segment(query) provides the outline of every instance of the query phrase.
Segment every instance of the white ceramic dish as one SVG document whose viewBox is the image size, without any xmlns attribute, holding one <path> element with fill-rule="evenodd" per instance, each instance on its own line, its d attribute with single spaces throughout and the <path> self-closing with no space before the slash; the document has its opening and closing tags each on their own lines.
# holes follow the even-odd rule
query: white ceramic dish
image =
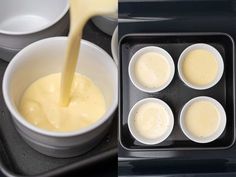
<svg viewBox="0 0 236 177">
<path fill-rule="evenodd" d="M 69 7 L 68 0 L 34 0 L 36 1 L 28 0 L 8 0 L 1 2 L 0 11 L 0 48 L 18 51 L 31 43 L 41 39 L 54 36 L 58 36 L 65 35 L 68 30 L 69 19 L 67 14 Z M 8 61 L 12 59 L 5 56 L 0 56 L 4 59 Z"/>
<path fill-rule="evenodd" d="M 111 49 L 113 58 L 117 65 L 118 65 L 118 28 L 117 26 L 113 33 L 111 43 Z"/>
<path fill-rule="evenodd" d="M 174 76 L 175 70 L 175 66 L 172 58 L 169 53 L 165 50 L 159 47 L 151 46 L 147 46 L 149 47 L 145 47 L 137 51 L 132 57 L 130 61 L 128 71 L 129 69 L 129 75 L 130 79 L 134 85 L 135 87 L 144 92 L 151 93 L 159 92 L 160 91 L 166 88 L 171 82 Z M 135 75 L 135 66 L 136 62 L 140 57 L 142 55 L 149 52 L 155 52 L 165 57 L 165 58 L 169 64 L 170 68 L 170 74 L 167 82 L 160 87 L 156 88 L 148 88 L 142 85 L 137 79 Z"/>
<path fill-rule="evenodd" d="M 112 36 L 113 33 L 118 24 L 118 19 L 117 15 L 115 16 L 110 16 L 106 15 L 108 16 L 97 16 L 92 18 L 93 23 L 102 31 L 107 34 L 111 36 Z"/>
<path fill-rule="evenodd" d="M 174 126 L 174 117 L 172 112 L 169 106 L 163 101 L 159 99 L 153 98 L 147 98 L 142 100 L 141 100 L 134 105 L 130 111 L 129 115 L 128 116 L 128 126 L 131 133 L 134 138 L 138 141 L 142 143 L 147 145 L 151 145 L 158 144 L 162 142 L 166 139 L 168 138 L 172 131 Z M 169 115 L 169 125 L 167 131 L 161 136 L 155 139 L 150 139 L 146 138 L 139 134 L 134 125 L 135 116 L 139 108 L 144 104 L 148 103 L 151 102 L 152 102 L 160 104 L 166 109 Z"/>
<path fill-rule="evenodd" d="M 220 103 L 214 99 L 213 98 L 204 96 L 200 96 L 192 99 L 185 104 L 180 114 L 180 126 L 184 134 L 191 140 L 198 143 L 208 143 L 213 141 L 217 139 L 223 132 L 225 128 L 226 124 L 226 114 L 224 109 Z M 190 105 L 197 101 L 200 101 L 203 100 L 209 101 L 214 104 L 217 108 L 220 114 L 220 119 L 219 126 L 216 132 L 212 135 L 208 137 L 202 138 L 204 137 L 198 137 L 193 135 L 188 129 L 185 124 L 185 114 Z"/>
<path fill-rule="evenodd" d="M 178 71 L 180 79 L 188 86 L 191 88 L 198 90 L 204 90 L 212 87 L 218 83 L 222 76 L 224 71 L 224 64 L 222 56 L 220 54 L 217 49 L 216 49 L 210 45 L 202 43 L 196 43 L 198 44 L 194 44 L 186 48 L 182 53 L 179 58 L 178 65 Z M 218 67 L 219 67 L 217 75 L 214 81 L 208 85 L 204 86 L 200 86 L 194 85 L 185 79 L 184 75 L 182 71 L 182 65 L 183 61 L 188 53 L 193 50 L 197 50 L 195 49 L 203 49 L 208 51 L 212 53 L 215 57 L 218 63 Z"/>
<path fill-rule="evenodd" d="M 86 152 L 95 146 L 104 136 L 111 122 L 113 113 L 117 107 L 118 101 L 118 77 L 117 68 L 111 57 L 101 48 L 87 41 L 82 40 L 77 70 L 78 71 L 92 79 L 99 88 L 100 88 L 104 95 L 107 107 L 107 110 L 104 116 L 94 124 L 86 128 L 73 132 L 63 133 L 51 132 L 38 128 L 27 121 L 22 117 L 17 108 L 22 95 L 26 88 L 35 80 L 51 73 L 61 72 L 63 68 L 65 52 L 67 43 L 67 37 L 55 37 L 42 40 L 34 43 L 26 47 L 15 56 L 8 66 L 3 79 L 3 95 L 7 106 L 12 116 L 14 124 L 15 124 L 18 131 L 28 144 L 35 149 L 40 152 L 47 155 L 57 157 L 72 157 Z"/>
</svg>

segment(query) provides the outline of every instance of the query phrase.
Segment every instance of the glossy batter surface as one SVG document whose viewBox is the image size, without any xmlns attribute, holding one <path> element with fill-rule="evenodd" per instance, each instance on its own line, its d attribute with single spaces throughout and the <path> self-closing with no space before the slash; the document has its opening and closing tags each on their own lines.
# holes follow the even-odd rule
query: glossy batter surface
<svg viewBox="0 0 236 177">
<path fill-rule="evenodd" d="M 219 112 L 217 108 L 214 104 L 209 101 L 198 101 L 191 104 L 186 113 L 185 118 L 185 123 L 188 130 L 194 135 L 198 137 L 208 137 L 214 134 L 219 126 L 220 116 Z"/>
<path fill-rule="evenodd" d="M 189 53 L 185 58 L 183 62 L 183 73 L 186 80 L 192 84 L 199 86 L 206 86 L 208 85 L 216 79 L 218 70 L 218 63 L 214 55 L 210 52 L 206 50 L 201 49 L 197 49 L 190 52 Z"/>
<path fill-rule="evenodd" d="M 158 88 L 165 84 L 168 80 L 170 76 L 170 67 L 168 62 L 166 58 L 162 55 L 155 52 L 149 52 L 144 54 L 137 60 L 137 61 L 135 65 L 135 75 L 138 81 L 144 86 L 148 88 Z"/>
</svg>

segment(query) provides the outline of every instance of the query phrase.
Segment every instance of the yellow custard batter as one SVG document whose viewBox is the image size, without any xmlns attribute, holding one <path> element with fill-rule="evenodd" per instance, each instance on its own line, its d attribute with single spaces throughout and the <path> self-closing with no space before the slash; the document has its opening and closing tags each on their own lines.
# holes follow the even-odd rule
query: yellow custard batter
<svg viewBox="0 0 236 177">
<path fill-rule="evenodd" d="M 60 96 L 60 90 L 61 74 L 57 73 L 58 74 L 52 74 L 41 78 L 37 80 L 29 86 L 22 97 L 21 102 L 19 108 L 20 112 L 25 118 L 29 122 L 38 127 L 51 131 L 65 132 L 78 130 L 89 126 L 94 123 L 102 117 L 106 110 L 105 101 L 103 95 L 99 89 L 90 79 L 83 75 L 79 74 L 75 74 L 72 86 L 70 100 L 69 105 L 65 107 L 60 106 L 59 102 Z"/>
<path fill-rule="evenodd" d="M 80 47 L 80 43 L 84 26 L 88 20 L 90 18 L 93 16 L 103 14 L 114 14 L 116 11 L 118 7 L 118 0 L 70 0 L 70 32 L 69 32 L 67 48 L 64 68 L 62 72 L 61 92 L 60 99 L 60 104 L 63 106 L 67 106 L 69 103 L 70 93 L 74 75 L 76 68 Z"/>
<path fill-rule="evenodd" d="M 187 81 L 194 85 L 201 86 L 206 86 L 213 82 L 216 79 L 218 71 L 218 63 L 214 55 L 210 52 L 206 50 L 202 49 L 195 49 L 197 50 L 190 51 L 185 58 L 184 58 L 182 67 L 183 73 L 184 76 Z"/>
<path fill-rule="evenodd" d="M 219 126 L 220 118 L 220 114 L 217 108 L 212 102 L 208 101 L 197 101 L 190 105 L 190 106 L 187 110 L 185 116 L 185 123 L 187 128 L 194 136 L 199 137 L 204 137 L 202 138 L 208 137 L 214 134 L 217 130 Z"/>
<path fill-rule="evenodd" d="M 135 75 L 138 81 L 143 85 L 148 88 L 158 88 L 165 84 L 168 80 L 170 76 L 170 67 L 168 62 L 166 58 L 162 55 L 158 53 L 154 52 L 150 52 L 143 54 L 137 61 L 135 65 Z"/>
<path fill-rule="evenodd" d="M 19 108 L 22 115 L 31 123 L 40 128 L 52 131 L 64 132 L 78 130 L 87 127 L 100 119 L 106 110 L 105 100 L 103 95 L 97 86 L 88 78 L 79 74 L 75 74 L 78 57 L 79 55 L 80 43 L 84 26 L 90 17 L 97 15 L 101 15 L 116 12 L 118 3 L 117 0 L 70 0 L 70 30 L 66 52 L 64 68 L 61 74 L 54 74 L 43 77 L 33 83 L 25 92 L 22 98 Z"/>
<path fill-rule="evenodd" d="M 141 135 L 146 138 L 150 139 L 154 139 L 159 137 L 163 135 L 168 129 L 169 123 L 169 119 L 170 121 L 169 115 L 167 111 L 162 105 L 158 103 L 151 102 L 149 103 L 143 104 L 138 110 L 135 116 L 135 120 L 134 124 L 136 129 L 139 133 Z"/>
</svg>

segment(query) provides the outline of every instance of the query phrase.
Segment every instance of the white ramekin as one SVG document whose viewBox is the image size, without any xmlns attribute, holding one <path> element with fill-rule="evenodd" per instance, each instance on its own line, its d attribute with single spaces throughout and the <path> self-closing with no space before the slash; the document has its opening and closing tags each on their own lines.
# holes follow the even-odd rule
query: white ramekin
<svg viewBox="0 0 236 177">
<path fill-rule="evenodd" d="M 118 47 L 119 49 L 118 44 L 118 26 L 117 26 L 113 33 L 111 43 L 111 49 L 112 55 L 114 60 L 118 67 L 119 60 L 118 57 L 119 59 L 118 55 L 119 57 L 118 52 Z"/>
<path fill-rule="evenodd" d="M 191 45 L 184 50 L 181 54 L 178 61 L 178 71 L 180 79 L 189 87 L 198 90 L 204 90 L 212 87 L 218 83 L 222 76 L 224 71 L 224 64 L 223 59 L 221 55 L 218 51 L 218 50 L 213 47 L 210 45 L 202 43 L 199 43 Z M 200 86 L 194 85 L 187 81 L 184 76 L 182 69 L 182 65 L 183 61 L 188 53 L 197 49 L 203 49 L 208 51 L 212 53 L 215 57 L 218 63 L 218 72 L 216 77 L 214 81 L 208 85 L 204 86 Z"/>
<path fill-rule="evenodd" d="M 77 71 L 87 76 L 93 80 L 96 85 L 100 88 L 104 95 L 107 107 L 107 111 L 100 120 L 88 127 L 74 132 L 69 132 L 63 133 L 46 131 L 37 127 L 26 121 L 19 112 L 17 107 L 24 91 L 32 82 L 41 77 L 53 73 L 61 72 L 63 68 L 65 54 L 67 43 L 67 37 L 57 37 L 45 39 L 34 43 L 25 48 L 16 55 L 7 67 L 3 80 L 3 95 L 7 106 L 12 116 L 15 125 L 18 131 L 23 138 L 31 147 L 44 154 L 56 157 L 72 157 L 87 152 L 97 144 L 105 135 L 112 120 L 112 116 L 118 104 L 118 75 L 116 65 L 110 56 L 101 48 L 87 41 L 83 40 L 81 42 L 80 56 L 79 57 Z"/>
<path fill-rule="evenodd" d="M 69 14 L 68 16 L 69 5 L 68 0 L 36 0 L 38 1 L 26 0 L 22 1 L 16 0 L 9 0 L 5 1 L 1 1 L 0 12 L 4 12 L 0 14 L 0 49 L 4 51 L 14 55 L 20 50 L 31 43 L 39 40 L 45 38 L 56 36 L 60 36 L 64 35 L 68 32 L 69 26 Z M 7 55 L 0 53 L 0 57 L 9 62 L 12 58 Z"/>
<path fill-rule="evenodd" d="M 174 117 L 171 108 L 163 101 L 159 99 L 155 98 L 145 98 L 136 103 L 132 108 L 128 116 L 128 127 L 130 131 L 130 132 L 135 139 L 140 142 L 147 145 L 153 145 L 158 144 L 162 142 L 166 139 L 168 138 L 168 137 L 171 133 L 174 126 Z M 152 102 L 157 103 L 161 105 L 165 108 L 169 115 L 169 126 L 166 132 L 161 136 L 155 139 L 150 139 L 146 138 L 139 134 L 134 125 L 135 116 L 137 112 L 140 107 L 141 106 L 147 103 L 149 103 Z"/>
<path fill-rule="evenodd" d="M 180 116 L 180 126 L 184 134 L 191 140 L 198 143 L 208 143 L 213 141 L 217 139 L 223 132 L 225 128 L 226 124 L 226 114 L 224 109 L 220 103 L 214 99 L 210 97 L 205 96 L 201 96 L 192 99 L 185 104 L 181 111 Z M 197 101 L 201 101 L 202 100 L 209 101 L 214 104 L 217 108 L 220 114 L 220 121 L 219 126 L 217 130 L 214 134 L 210 136 L 205 138 L 199 137 L 194 136 L 188 129 L 185 125 L 185 114 L 190 105 Z M 204 122 L 203 123 L 204 125 Z"/>
<path fill-rule="evenodd" d="M 135 53 L 132 57 L 130 61 L 128 71 L 129 69 L 129 76 L 131 81 L 134 85 L 135 87 L 144 92 L 151 93 L 159 92 L 160 91 L 166 88 L 171 82 L 174 76 L 175 70 L 175 66 L 172 58 L 169 53 L 165 50 L 159 47 L 153 46 L 150 46 L 142 48 Z M 169 64 L 170 68 L 170 74 L 167 82 L 160 87 L 156 88 L 148 88 L 144 86 L 140 83 L 139 82 L 135 75 L 135 67 L 136 61 L 144 54 L 149 52 L 154 52 L 164 56 Z"/>
<path fill-rule="evenodd" d="M 118 24 L 118 15 L 116 12 L 115 14 L 103 16 L 96 16 L 92 18 L 93 23 L 103 32 L 111 36 L 112 36 L 113 33 Z"/>
</svg>

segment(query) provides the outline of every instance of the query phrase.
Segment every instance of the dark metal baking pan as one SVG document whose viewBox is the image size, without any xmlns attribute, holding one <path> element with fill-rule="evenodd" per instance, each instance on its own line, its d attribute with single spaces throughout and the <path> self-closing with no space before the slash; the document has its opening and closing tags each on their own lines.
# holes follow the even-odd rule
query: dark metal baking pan
<svg viewBox="0 0 236 177">
<path fill-rule="evenodd" d="M 119 101 L 120 109 L 120 125 L 119 132 L 120 142 L 124 149 L 132 151 L 132 150 L 149 151 L 172 150 L 202 150 L 225 149 L 230 147 L 234 143 L 235 137 L 235 112 L 234 108 L 235 104 L 234 93 L 235 86 L 234 79 L 235 81 L 234 52 L 234 41 L 229 35 L 222 33 L 177 33 L 155 34 L 149 34 L 130 34 L 126 35 L 121 39 L 119 47 L 120 53 L 120 63 L 119 67 L 120 71 L 120 103 Z M 145 93 L 137 89 L 130 81 L 128 73 L 128 68 L 129 62 L 133 54 L 140 49 L 147 46 L 158 46 L 169 52 L 173 59 L 176 67 L 177 65 L 178 59 L 181 53 L 185 48 L 194 43 L 206 43 L 215 47 L 221 54 L 223 58 L 225 67 L 224 73 L 220 81 L 213 87 L 209 89 L 200 91 L 191 89 L 181 81 L 176 70 L 174 78 L 170 85 L 162 91 L 154 94 Z M 219 101 L 225 109 L 227 116 L 227 121 L 226 128 L 222 135 L 216 140 L 210 143 L 201 144 L 193 142 L 186 137 L 182 132 L 179 125 L 179 113 L 186 102 L 197 96 L 209 96 Z M 171 108 L 174 114 L 175 120 L 174 128 L 170 136 L 163 142 L 159 144 L 150 146 L 141 144 L 132 137 L 128 129 L 127 120 L 129 112 L 133 105 L 138 101 L 148 97 L 159 98 L 167 103 Z"/>
<path fill-rule="evenodd" d="M 71 171 L 75 171 L 81 170 L 93 164 L 93 165 L 109 158 L 117 158 L 117 115 L 114 119 L 111 127 L 107 135 L 100 144 L 86 154 L 77 157 L 64 159 L 59 159 L 46 156 L 41 154 L 34 150 L 26 144 L 18 134 L 15 129 L 12 122 L 10 115 L 4 103 L 1 89 L 0 100 L 0 169 L 4 175 L 9 176 L 41 176 L 45 177 L 52 176 L 57 176 Z M 100 31 L 90 22 L 89 22 L 84 30 L 84 36 L 83 38 L 92 42 L 103 48 L 105 50 L 111 55 L 110 46 L 111 38 Z M 2 83 L 2 78 L 8 63 L 0 59 L 0 77 Z"/>
</svg>

